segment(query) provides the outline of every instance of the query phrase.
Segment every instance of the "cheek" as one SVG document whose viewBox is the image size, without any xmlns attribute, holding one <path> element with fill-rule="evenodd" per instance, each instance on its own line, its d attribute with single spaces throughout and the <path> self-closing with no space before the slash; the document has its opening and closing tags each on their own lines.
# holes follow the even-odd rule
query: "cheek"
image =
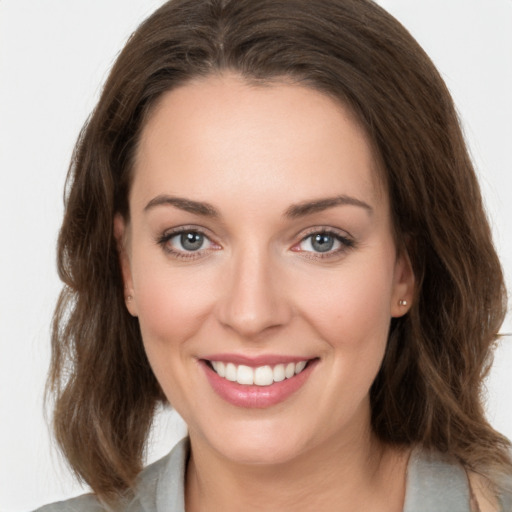
<svg viewBox="0 0 512 512">
<path fill-rule="evenodd" d="M 211 306 L 212 293 L 209 289 L 208 279 L 203 272 L 173 268 L 165 262 L 146 263 L 140 267 L 135 275 L 134 285 L 137 304 L 137 310 L 143 338 L 146 345 L 157 344 L 171 345 L 192 337 L 200 326 Z"/>
<path fill-rule="evenodd" d="M 343 389 L 353 402 L 354 407 L 367 393 L 380 367 L 386 349 L 391 317 L 390 303 L 393 289 L 393 258 L 382 258 L 362 259 L 349 266 L 348 261 L 342 272 L 333 272 L 332 275 L 316 276 L 315 282 L 303 283 L 304 287 L 296 291 L 296 295 L 304 298 L 300 307 L 303 315 L 314 328 L 319 337 L 326 342 L 326 359 L 331 365 L 331 371 L 334 376 L 329 385 Z"/>
<path fill-rule="evenodd" d="M 185 272 L 171 268 L 166 264 L 145 264 L 138 270 L 135 281 L 135 294 L 137 298 L 138 317 L 144 346 L 149 361 L 155 375 L 170 403 L 185 416 L 196 399 L 192 392 L 197 374 L 191 370 L 192 360 L 189 356 L 193 346 L 192 340 L 203 326 L 211 308 L 212 291 L 205 282 L 205 276 L 199 272 Z M 188 386 L 183 387 L 183 382 L 187 382 Z"/>
<path fill-rule="evenodd" d="M 327 273 L 321 276 L 317 274 L 314 279 L 302 282 L 296 292 L 296 297 L 303 297 L 301 309 L 306 317 L 324 333 L 324 338 L 331 340 L 335 344 L 358 345 L 377 338 L 386 340 L 391 314 L 390 305 L 392 293 L 392 266 L 386 271 L 381 264 L 372 265 L 368 264 L 356 264 L 339 272 Z"/>
<path fill-rule="evenodd" d="M 302 312 L 318 336 L 324 343 L 324 354 L 325 373 L 330 377 L 324 382 L 322 396 L 316 401 L 319 409 L 329 410 L 335 424 L 341 425 L 367 402 L 370 388 L 379 370 L 386 350 L 390 321 L 391 272 L 382 272 L 382 266 L 365 265 L 363 268 L 355 267 L 348 272 L 322 279 L 317 276 L 316 285 L 307 295 L 304 289 L 299 292 L 303 297 Z M 333 406 L 332 396 L 337 397 Z"/>
</svg>

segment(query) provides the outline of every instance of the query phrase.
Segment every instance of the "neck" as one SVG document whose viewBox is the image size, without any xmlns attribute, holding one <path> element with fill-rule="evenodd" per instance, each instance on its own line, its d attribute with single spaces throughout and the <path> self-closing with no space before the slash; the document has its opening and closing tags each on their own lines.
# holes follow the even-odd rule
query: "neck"
<svg viewBox="0 0 512 512">
<path fill-rule="evenodd" d="M 344 439 L 337 437 L 331 438 L 285 463 L 269 465 L 252 465 L 236 463 L 208 450 L 191 435 L 191 455 L 187 469 L 186 490 L 186 512 L 195 512 L 206 510 L 213 512 L 232 512 L 239 511 L 242 503 L 244 511 L 274 510 L 299 512 L 315 510 L 335 510 L 339 512 L 359 510 L 398 512 L 402 510 L 405 492 L 405 475 L 409 452 L 388 447 L 377 441 L 368 428 Z"/>
</svg>

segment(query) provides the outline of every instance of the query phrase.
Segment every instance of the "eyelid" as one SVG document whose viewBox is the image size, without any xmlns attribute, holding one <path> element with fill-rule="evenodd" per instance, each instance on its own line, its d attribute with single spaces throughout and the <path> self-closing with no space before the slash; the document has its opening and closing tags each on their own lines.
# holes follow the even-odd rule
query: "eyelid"
<svg viewBox="0 0 512 512">
<path fill-rule="evenodd" d="M 188 260 L 195 259 L 205 256 L 205 254 L 213 250 L 218 250 L 222 248 L 213 238 L 206 229 L 195 225 L 184 225 L 165 230 L 162 234 L 157 236 L 155 242 L 168 254 L 176 258 Z M 169 247 L 167 244 L 173 238 L 184 233 L 197 233 L 205 237 L 210 242 L 211 246 L 206 249 L 200 249 L 196 251 L 184 251 Z"/>
<path fill-rule="evenodd" d="M 322 259 L 338 257 L 356 246 L 356 242 L 353 236 L 346 231 L 328 226 L 316 226 L 307 229 L 306 231 L 300 234 L 300 240 L 293 245 L 291 249 L 293 251 L 299 253 L 304 257 L 311 259 Z M 342 245 L 339 249 L 322 252 L 302 250 L 298 248 L 304 241 L 316 234 L 325 234 L 333 237 Z"/>
<path fill-rule="evenodd" d="M 183 225 L 165 230 L 162 234 L 156 237 L 155 242 L 167 253 L 178 259 L 192 260 L 207 256 L 210 252 L 222 249 L 222 246 L 216 242 L 214 238 L 210 235 L 208 230 L 203 227 L 195 225 Z M 300 237 L 299 241 L 294 243 L 290 250 L 298 253 L 302 253 L 302 256 L 312 259 L 320 259 L 339 256 L 345 253 L 356 246 L 356 240 L 345 230 L 328 226 L 315 226 L 307 229 L 298 235 Z M 202 235 L 210 242 L 211 246 L 206 249 L 199 249 L 195 251 L 189 251 L 172 248 L 167 245 L 172 238 L 184 233 L 197 233 Z M 306 251 L 297 247 L 314 234 L 325 234 L 333 237 L 341 244 L 340 248 L 323 252 L 317 251 Z"/>
<path fill-rule="evenodd" d="M 317 234 L 322 233 L 331 234 L 346 239 L 354 240 L 352 234 L 345 230 L 326 225 L 319 225 L 310 227 L 300 232 L 297 236 L 301 241 L 309 236 L 313 234 Z"/>
</svg>

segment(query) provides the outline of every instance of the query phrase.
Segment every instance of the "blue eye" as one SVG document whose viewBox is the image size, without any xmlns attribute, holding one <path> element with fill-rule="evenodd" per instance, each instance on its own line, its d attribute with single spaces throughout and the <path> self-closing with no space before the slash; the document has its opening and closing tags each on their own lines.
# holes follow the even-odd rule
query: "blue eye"
<svg viewBox="0 0 512 512">
<path fill-rule="evenodd" d="M 319 233 L 310 237 L 310 242 L 311 246 L 315 251 L 320 252 L 327 252 L 333 249 L 334 246 L 337 241 L 332 235 L 323 233 Z"/>
<path fill-rule="evenodd" d="M 179 252 L 196 252 L 201 250 L 208 249 L 211 244 L 210 240 L 202 233 L 195 231 L 183 231 L 167 237 L 167 245 L 170 246 L 172 250 Z"/>
<path fill-rule="evenodd" d="M 180 250 L 189 251 L 197 251 L 203 248 L 204 243 L 207 239 L 202 233 L 192 232 L 184 232 L 176 235 L 170 238 L 169 242 L 174 242 L 173 245 L 178 246 Z"/>
<path fill-rule="evenodd" d="M 181 229 L 183 230 L 176 231 L 162 235 L 157 241 L 166 251 L 176 257 L 181 258 L 199 257 L 204 254 L 205 251 L 218 248 L 207 236 L 199 231 L 192 229 Z"/>
<path fill-rule="evenodd" d="M 322 231 L 320 232 L 313 233 L 304 238 L 298 245 L 299 251 L 329 255 L 330 254 L 334 254 L 340 252 L 349 247 L 353 247 L 354 243 L 349 239 L 334 233 Z"/>
</svg>

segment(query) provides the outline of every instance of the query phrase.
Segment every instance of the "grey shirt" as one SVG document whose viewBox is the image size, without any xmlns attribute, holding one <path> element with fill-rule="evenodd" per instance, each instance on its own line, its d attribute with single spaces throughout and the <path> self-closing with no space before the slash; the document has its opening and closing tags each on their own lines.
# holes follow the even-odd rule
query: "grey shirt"
<svg viewBox="0 0 512 512">
<path fill-rule="evenodd" d="M 470 512 L 470 491 L 466 473 L 462 467 L 438 454 L 430 455 L 416 448 L 411 455 L 408 466 L 405 502 L 403 512 Z M 168 455 L 144 469 L 140 475 L 133 500 L 116 509 L 128 512 L 185 512 L 184 491 L 185 471 L 189 448 L 188 439 L 182 439 Z M 99 503 L 93 495 L 89 494 L 68 500 L 44 506 L 35 512 L 103 512 L 111 510 Z M 512 512 L 512 495 L 501 496 L 503 512 Z"/>
</svg>

